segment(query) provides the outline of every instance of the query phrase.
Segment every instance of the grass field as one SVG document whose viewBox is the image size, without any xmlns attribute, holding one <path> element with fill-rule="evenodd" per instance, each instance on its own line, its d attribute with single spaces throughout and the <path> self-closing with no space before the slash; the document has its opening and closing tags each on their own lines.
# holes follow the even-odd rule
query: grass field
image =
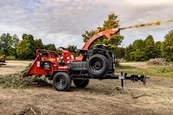
<svg viewBox="0 0 173 115">
<path fill-rule="evenodd" d="M 158 77 L 173 78 L 173 64 L 171 63 L 170 63 L 166 66 L 149 66 L 145 63 L 147 62 L 126 62 L 128 63 L 123 63 L 119 64 L 122 66 L 116 68 L 116 73 L 120 73 L 121 71 L 131 74 L 141 74 L 145 73 L 148 76 Z"/>
</svg>

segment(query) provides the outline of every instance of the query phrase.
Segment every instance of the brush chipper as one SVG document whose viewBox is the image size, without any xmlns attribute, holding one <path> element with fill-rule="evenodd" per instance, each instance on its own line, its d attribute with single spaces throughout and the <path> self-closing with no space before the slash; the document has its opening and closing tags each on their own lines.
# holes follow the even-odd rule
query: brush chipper
<svg viewBox="0 0 173 115">
<path fill-rule="evenodd" d="M 92 79 L 97 79 L 101 80 L 106 79 L 120 79 L 122 88 L 123 90 L 124 83 L 123 85 L 123 80 L 141 81 L 145 84 L 147 78 L 145 74 L 139 76 L 137 75 L 133 75 L 127 76 L 127 73 L 120 72 L 122 73 L 120 75 L 116 75 L 114 71 L 115 69 L 115 57 L 114 53 L 109 50 L 108 49 L 107 45 L 103 45 L 99 44 L 95 45 L 92 49 L 90 49 L 91 45 L 98 39 L 99 39 L 105 35 L 108 40 L 112 34 L 116 34 L 121 29 L 117 28 L 113 28 L 115 29 L 111 29 L 100 32 L 91 37 L 84 45 L 82 49 L 79 50 L 79 56 L 77 57 L 74 52 L 71 52 L 66 49 L 61 47 L 61 55 L 54 51 L 52 51 L 41 49 L 37 49 L 36 52 L 36 57 L 34 61 L 29 69 L 25 74 L 25 76 L 30 76 L 34 75 L 39 76 L 44 76 L 51 80 L 56 90 L 61 91 L 65 91 L 69 89 L 72 81 L 76 87 L 83 88 L 84 88 L 89 84 L 89 80 Z"/>
</svg>

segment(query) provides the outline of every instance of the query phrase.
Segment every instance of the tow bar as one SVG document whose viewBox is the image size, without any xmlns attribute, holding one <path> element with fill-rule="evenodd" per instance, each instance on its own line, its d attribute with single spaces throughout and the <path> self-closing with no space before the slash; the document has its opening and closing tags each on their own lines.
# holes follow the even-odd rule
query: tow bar
<svg viewBox="0 0 173 115">
<path fill-rule="evenodd" d="M 134 82 L 136 82 L 140 80 L 142 82 L 143 82 L 144 85 L 146 85 L 146 79 L 150 78 L 151 77 L 146 77 L 146 74 L 144 73 L 140 76 L 136 75 L 132 75 L 128 77 L 126 72 L 125 74 L 124 72 L 124 75 L 122 71 L 121 73 L 121 77 L 120 75 L 119 78 L 121 81 L 121 86 L 122 90 L 121 88 L 122 93 L 124 93 L 124 81 L 125 79 L 130 80 Z"/>
</svg>

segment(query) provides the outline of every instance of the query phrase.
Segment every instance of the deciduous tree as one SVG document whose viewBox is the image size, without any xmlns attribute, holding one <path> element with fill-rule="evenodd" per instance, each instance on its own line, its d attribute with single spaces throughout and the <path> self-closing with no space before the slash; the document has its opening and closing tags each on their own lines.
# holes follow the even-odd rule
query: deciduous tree
<svg viewBox="0 0 173 115">
<path fill-rule="evenodd" d="M 109 16 L 108 14 L 108 19 L 104 21 L 103 26 L 99 27 L 95 30 L 87 31 L 83 34 L 82 33 L 83 41 L 85 42 L 89 39 L 95 34 L 104 30 L 109 29 L 115 28 L 119 27 L 119 23 L 118 16 L 114 14 L 110 14 Z M 118 45 L 120 45 L 124 37 L 121 35 L 119 34 L 121 33 L 117 33 L 113 35 L 112 35 L 110 40 L 109 41 L 104 37 L 101 39 L 97 40 L 94 44 L 107 44 L 109 48 L 113 51 L 115 51 L 115 47 L 116 49 Z"/>
<path fill-rule="evenodd" d="M 35 57 L 35 53 L 36 49 L 41 49 L 43 48 L 43 44 L 41 39 L 38 39 L 34 40 L 34 36 L 30 34 L 23 34 L 22 36 L 22 40 L 17 44 L 16 49 L 17 55 L 19 59 L 34 59 Z"/>
<path fill-rule="evenodd" d="M 44 48 L 44 49 L 48 50 L 57 51 L 57 50 L 54 44 L 48 44 L 43 46 Z"/>
<path fill-rule="evenodd" d="M 0 46 L 1 52 L 5 54 L 6 56 L 10 55 L 15 56 L 16 52 L 15 54 L 15 49 L 16 45 L 19 41 L 19 37 L 18 39 L 17 35 L 13 35 L 12 37 L 9 33 L 5 34 L 5 33 L 1 35 L 0 38 Z"/>
</svg>

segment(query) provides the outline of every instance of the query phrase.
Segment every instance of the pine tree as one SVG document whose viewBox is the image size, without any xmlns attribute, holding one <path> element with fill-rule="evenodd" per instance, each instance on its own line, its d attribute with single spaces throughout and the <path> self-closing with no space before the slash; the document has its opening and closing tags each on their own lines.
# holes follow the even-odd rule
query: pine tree
<svg viewBox="0 0 173 115">
<path fill-rule="evenodd" d="M 165 35 L 165 38 L 162 44 L 161 49 L 163 57 L 167 59 L 169 61 L 173 61 L 173 30 L 172 30 L 168 32 L 169 33 Z"/>
<path fill-rule="evenodd" d="M 157 53 L 155 46 L 155 42 L 152 35 L 150 35 L 145 39 L 144 43 L 145 41 L 145 51 L 147 59 L 156 58 L 157 56 L 158 58 Z"/>
</svg>

